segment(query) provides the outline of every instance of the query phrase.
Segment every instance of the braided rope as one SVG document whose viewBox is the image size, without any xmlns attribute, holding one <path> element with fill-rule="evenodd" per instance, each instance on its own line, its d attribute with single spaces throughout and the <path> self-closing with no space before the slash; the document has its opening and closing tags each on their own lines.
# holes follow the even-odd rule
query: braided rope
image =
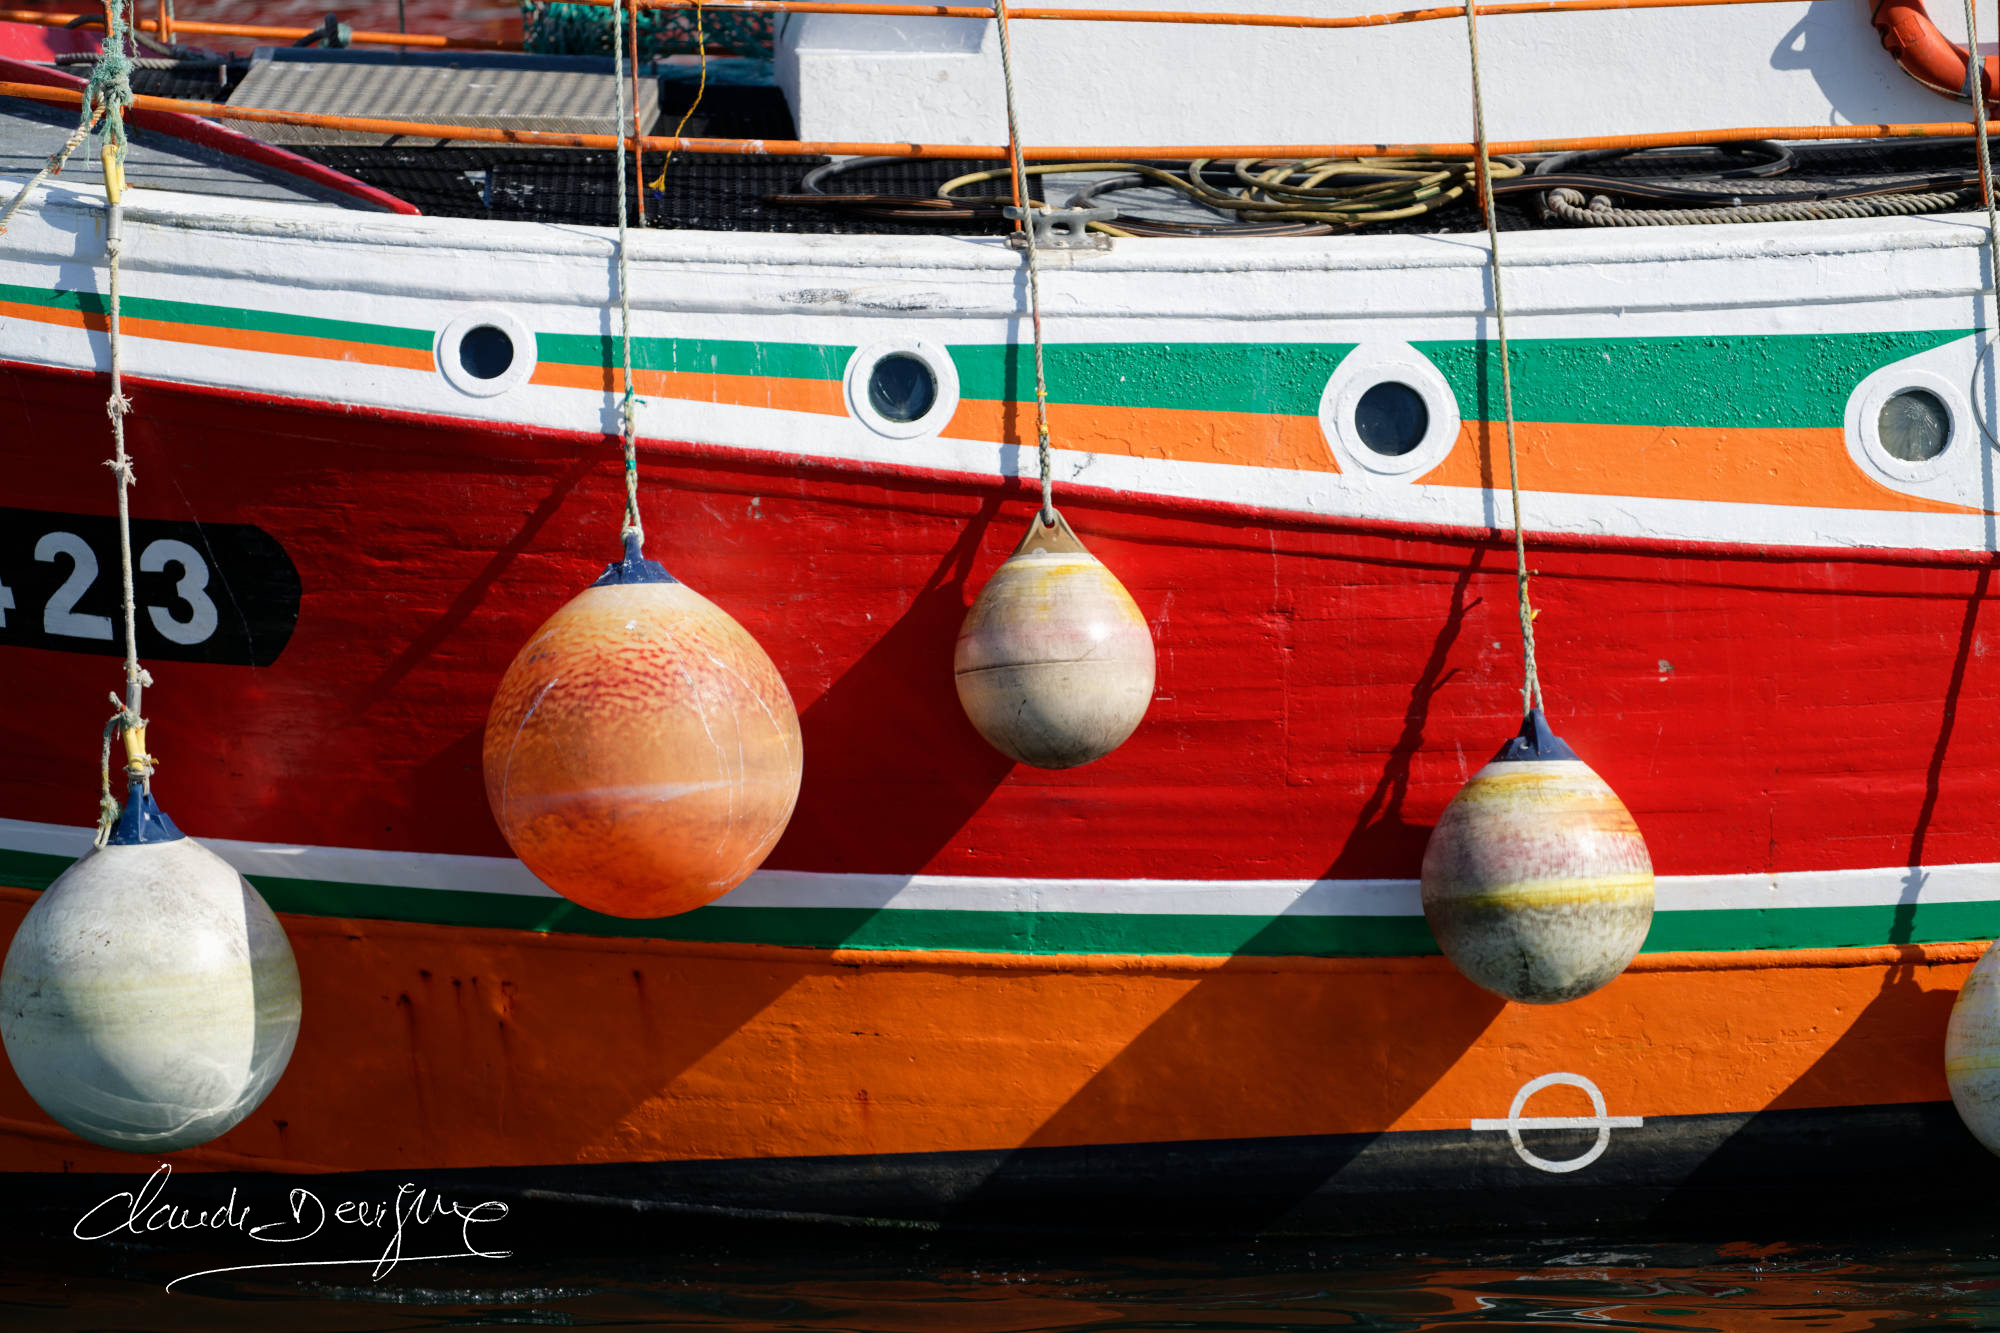
<svg viewBox="0 0 2000 1333">
<path fill-rule="evenodd" d="M 102 95 L 106 202 L 107 332 L 110 387 L 106 405 L 114 443 L 114 457 L 105 462 L 115 476 L 122 593 L 122 618 L 125 653 L 125 698 L 110 697 L 117 710 L 104 728 L 97 846 L 105 842 L 120 810 L 111 792 L 109 753 L 113 730 L 124 734 L 129 758 L 127 773 L 148 786 L 156 763 L 144 750 L 145 720 L 141 712 L 144 688 L 153 680 L 139 662 L 136 641 L 136 605 L 130 524 L 129 492 L 136 479 L 125 436 L 125 419 L 133 407 L 123 392 L 121 284 L 123 204 L 120 170 L 125 142 L 123 114 L 131 99 L 122 52 L 125 25 L 121 6 L 114 4 L 110 10 L 106 56 L 93 72 L 90 89 L 108 88 Z M 82 130 L 91 124 L 91 109 L 87 100 Z M 114 68 L 114 78 L 100 79 L 106 67 Z"/>
<path fill-rule="evenodd" d="M 1044 343 L 1035 230 L 1032 217 L 1024 216 L 1021 221 L 1026 259 L 1035 372 L 1037 445 L 1041 492 L 1040 520 L 1045 527 L 1053 526 L 1057 517 L 1053 502 L 1052 458 L 1048 420 Z M 1016 206 L 1026 211 L 1029 207 L 1026 182 L 1027 174 L 1018 122 L 1017 99 L 1011 61 L 1011 47 L 1006 0 L 994 0 L 1006 101 L 1012 181 Z"/>
<path fill-rule="evenodd" d="M 1859 199 L 1807 201 L 1740 206 L 1681 209 L 1624 209 L 1605 202 L 1587 203 L 1582 191 L 1560 186 L 1544 195 L 1543 205 L 1551 216 L 1571 224 L 1604 227 L 1754 223 L 1914 215 L 1961 208 L 1971 201 L 1973 190 L 1886 195 Z"/>
<path fill-rule="evenodd" d="M 37 187 L 50 177 L 59 174 L 72 154 L 89 137 L 90 127 L 86 124 L 78 127 L 68 138 L 60 149 L 49 157 L 45 166 L 33 176 L 0 214 L 0 234 L 4 234 L 12 218 Z"/>
<path fill-rule="evenodd" d="M 1468 27 L 1477 176 L 1487 228 L 1502 387 L 1514 540 L 1516 554 L 1517 598 L 1523 645 L 1523 711 L 1544 707 L 1536 657 L 1533 624 L 1536 614 L 1531 604 L 1522 520 L 1515 422 L 1497 218 L 1494 207 L 1483 106 L 1476 7 L 1468 4 L 1464 9 Z"/>
<path fill-rule="evenodd" d="M 638 474 L 636 456 L 636 420 L 637 400 L 634 392 L 628 252 L 628 222 L 626 151 L 627 120 L 631 112 L 626 104 L 627 90 L 624 77 L 623 0 L 611 0 L 616 135 L 615 172 L 617 235 L 616 284 L 622 346 L 623 388 L 620 410 L 625 490 L 625 510 L 621 538 L 632 537 L 643 543 L 644 536 L 638 501 Z"/>
<path fill-rule="evenodd" d="M 60 173 L 70 157 L 93 132 L 101 129 L 114 151 L 114 161 L 123 164 L 127 142 L 122 113 L 135 99 L 130 84 L 131 59 L 126 53 L 128 26 L 126 7 L 132 0 L 107 6 L 107 35 L 95 60 L 81 100 L 79 124 L 63 144 L 0 213 L 0 235 L 5 232 L 15 213 L 45 180 Z"/>
<path fill-rule="evenodd" d="M 1984 63 L 1980 57 L 1975 0 L 1964 0 L 1968 40 L 1967 87 L 1974 112 L 1975 139 L 1980 180 L 1980 190 L 1988 217 L 1989 278 L 1995 286 L 1996 302 L 2000 302 L 2000 211 L 1996 211 L 1996 205 L 1988 131 L 1986 99 L 1981 93 L 1980 82 Z"/>
<path fill-rule="evenodd" d="M 115 160 L 122 165 L 125 158 L 127 139 L 122 113 L 133 104 L 134 96 L 130 83 L 131 59 L 128 53 L 129 37 L 129 9 L 134 0 L 111 0 L 106 6 L 106 35 L 82 96 L 79 126 L 89 131 L 95 124 L 115 150 Z"/>
</svg>

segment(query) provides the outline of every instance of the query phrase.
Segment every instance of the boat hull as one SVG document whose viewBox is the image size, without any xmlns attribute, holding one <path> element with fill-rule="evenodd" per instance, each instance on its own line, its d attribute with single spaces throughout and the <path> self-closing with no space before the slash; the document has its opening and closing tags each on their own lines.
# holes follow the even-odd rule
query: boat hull
<svg viewBox="0 0 2000 1333">
<path fill-rule="evenodd" d="M 530 1195 L 920 1222 L 1010 1223 L 1054 1211 L 1082 1222 L 1357 1229 L 1383 1219 L 1648 1215 L 1727 1188 L 1752 1195 L 1826 1174 L 1815 1146 L 1960 1180 L 1988 1167 L 1945 1111 L 1942 1038 L 1953 995 L 1999 925 L 2000 678 L 1985 647 L 1992 564 L 1978 508 L 1868 481 L 1829 424 L 1715 428 L 1701 448 L 1774 445 L 1801 475 L 1649 473 L 1656 511 L 1607 491 L 1617 467 L 1552 450 L 1539 474 L 1575 529 L 1530 535 L 1542 673 L 1557 728 L 1632 809 L 1659 873 L 1659 912 L 1639 960 L 1603 991 L 1562 1007 L 1509 1006 L 1451 971 L 1424 927 L 1414 876 L 1438 812 L 1521 719 L 1512 541 L 1494 528 L 1258 502 L 1289 476 L 1345 477 L 1327 456 L 1294 472 L 1234 461 L 1256 484 L 1215 488 L 1186 466 L 1163 489 L 1099 484 L 1076 458 L 1058 493 L 1068 520 L 1134 595 L 1159 649 L 1147 721 L 1112 757 L 1068 773 L 1018 769 L 985 744 L 959 709 L 949 663 L 963 613 L 1034 511 L 1034 488 L 1014 476 L 815 446 L 693 444 L 653 432 L 639 446 L 651 554 L 741 622 L 770 653 L 801 711 L 806 773 L 793 823 L 759 874 L 715 906 L 651 922 L 598 917 L 551 895 L 510 858 L 484 804 L 479 741 L 498 676 L 534 628 L 616 555 L 622 497 L 615 439 L 583 426 L 489 419 L 310 394 L 135 373 L 129 383 L 147 706 L 163 804 L 248 873 L 288 924 L 305 988 L 301 1043 L 277 1092 L 235 1132 L 172 1159 L 184 1171 L 501 1182 Z M 36 701 L 0 720 L 0 930 L 86 843 L 114 638 L 101 376 L 31 357 L 90 331 L 83 312 L 9 336 L 0 392 L 19 412 L 0 449 L 13 488 L 0 538 L 0 696 Z M 135 1164 L 65 1137 L 0 1075 L 0 1174 L 99 1178 Z M 1812 343 L 1822 416 L 1883 366 L 1973 341 L 1947 328 Z M 1492 504 L 1500 439 L 1471 405 L 1434 488 Z M 1295 447 L 1316 419 L 1210 438 L 1186 415 L 1171 448 Z M 1716 539 L 1737 502 L 1795 540 Z M 1633 427 L 1606 445 L 1690 457 L 1671 428 Z M 140 337 L 201 355 L 164 314 Z M 1681 515 L 1703 538 L 1655 530 L 1650 514 Z"/>
</svg>

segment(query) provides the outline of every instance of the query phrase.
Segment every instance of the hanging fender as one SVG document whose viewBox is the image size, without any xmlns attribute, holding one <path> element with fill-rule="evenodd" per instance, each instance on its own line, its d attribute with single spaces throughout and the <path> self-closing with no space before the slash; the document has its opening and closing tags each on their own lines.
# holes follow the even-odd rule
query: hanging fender
<svg viewBox="0 0 2000 1333">
<path fill-rule="evenodd" d="M 1904 71 L 1924 86 L 1956 101 L 1970 103 L 1966 88 L 1970 55 L 1966 47 L 1945 39 L 1931 19 L 1922 0 L 1873 0 L 1871 19 L 1885 49 L 1893 55 Z M 2000 104 L 2000 58 L 1990 57 L 1983 62 L 1982 90 L 1990 108 Z"/>
</svg>

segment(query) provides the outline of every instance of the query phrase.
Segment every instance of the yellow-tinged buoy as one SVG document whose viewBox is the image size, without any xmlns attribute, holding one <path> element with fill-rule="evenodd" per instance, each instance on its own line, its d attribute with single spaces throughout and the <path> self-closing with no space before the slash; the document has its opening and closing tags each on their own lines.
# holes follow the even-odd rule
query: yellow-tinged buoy
<svg viewBox="0 0 2000 1333">
<path fill-rule="evenodd" d="M 64 1127 L 92 1143 L 133 1152 L 164 1153 L 210 1141 L 244 1120 L 276 1085 L 294 1049 L 301 1018 L 300 977 L 284 930 L 257 891 L 223 860 L 178 829 L 136 779 L 109 840 L 71 865 L 29 909 L 0 968 L 0 1037 L 20 1082 L 39 1106 Z"/>
<path fill-rule="evenodd" d="M 492 704 L 482 748 L 485 785 L 493 814 L 513 851 L 539 879 L 584 908 L 621 917 L 649 919 L 693 910 L 735 887 L 763 861 L 784 831 L 797 800 L 802 774 L 802 737 L 794 704 L 775 666 L 753 637 L 729 615 L 643 556 L 638 536 L 627 534 L 625 557 L 542 624 L 507 669 Z"/>
<path fill-rule="evenodd" d="M 2000 950 L 1990 946 L 1970 973 L 1954 1003 L 1946 1032 L 1945 1071 L 1951 1098 L 1964 1124 L 1986 1149 L 2000 1155 Z"/>
<path fill-rule="evenodd" d="M 1139 725 L 1151 701 L 1155 678 L 1154 646 L 1144 616 L 1119 580 L 1078 540 L 1060 514 L 1051 510 L 1052 523 L 1037 515 L 1022 541 L 980 592 L 962 624 L 953 659 L 957 691 L 968 718 L 992 746 L 1017 761 L 1045 769 L 1068 769 L 1102 758 L 1123 743 Z"/>
<path fill-rule="evenodd" d="M 1422 868 L 1423 913 L 1443 952 L 1470 981 L 1512 1000 L 1546 1005 L 1576 999 L 1602 987 L 1624 970 L 1645 941 L 1654 908 L 1654 874 L 1642 835 L 1618 796 L 1552 732 L 1539 708 L 1533 708 L 1518 735 L 1468 781 L 1443 812 L 1427 845 Z"/>
</svg>

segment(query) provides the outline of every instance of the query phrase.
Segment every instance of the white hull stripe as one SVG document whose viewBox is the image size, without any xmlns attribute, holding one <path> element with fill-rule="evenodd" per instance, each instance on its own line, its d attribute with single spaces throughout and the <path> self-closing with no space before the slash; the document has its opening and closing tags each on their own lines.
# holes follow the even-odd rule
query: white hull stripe
<svg viewBox="0 0 2000 1333">
<path fill-rule="evenodd" d="M 1290 880 L 1043 879 L 933 875 L 848 874 L 764 869 L 715 904 L 721 907 L 779 909 L 815 908 L 1263 917 L 1290 916 L 1406 917 L 1422 915 L 1417 880 Z M 1974 863 L 1913 869 L 1900 867 L 1728 875 L 1662 876 L 1657 880 L 1657 907 L 1662 913 L 2000 902 L 2000 863 Z M 206 839 L 204 843 L 250 877 L 547 898 L 558 897 L 514 858 L 437 854 Z M 75 859 L 89 849 L 93 833 L 87 828 L 0 819 L 0 850 Z"/>
</svg>

